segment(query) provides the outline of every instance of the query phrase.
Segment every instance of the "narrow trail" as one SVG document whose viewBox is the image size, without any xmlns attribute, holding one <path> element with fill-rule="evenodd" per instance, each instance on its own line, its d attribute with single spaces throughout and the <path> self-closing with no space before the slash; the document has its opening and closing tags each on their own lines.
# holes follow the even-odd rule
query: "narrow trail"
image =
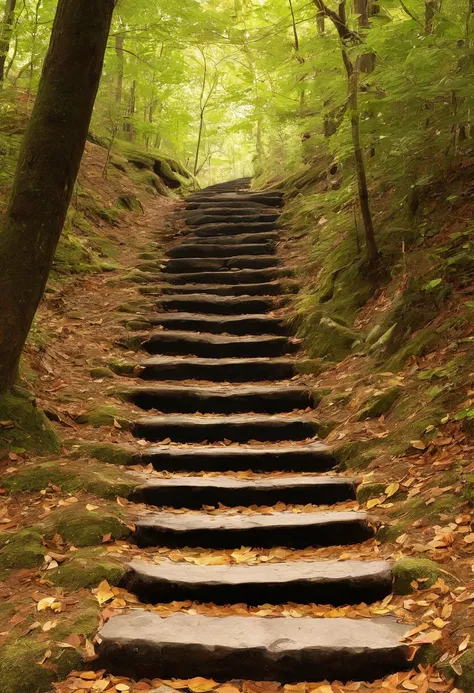
<svg viewBox="0 0 474 693">
<path fill-rule="evenodd" d="M 375 533 L 366 513 L 338 509 L 338 504 L 355 498 L 355 481 L 330 471 L 337 465 L 329 449 L 317 440 L 318 426 L 309 408 L 313 407 L 312 391 L 290 382 L 298 370 L 298 353 L 282 319 L 269 315 L 287 291 L 294 290 L 294 281 L 277 256 L 279 215 L 283 199 L 279 192 L 253 193 L 248 190 L 248 181 L 241 180 L 211 187 L 187 198 L 186 217 L 189 233 L 171 249 L 160 279 L 158 311 L 147 319 L 157 327 L 142 346 L 151 356 L 141 364 L 140 378 L 148 383 L 132 388 L 130 399 L 144 410 L 158 410 L 161 415 L 145 416 L 135 423 L 134 435 L 156 443 L 169 437 L 173 443 L 188 443 L 187 447 L 158 445 L 147 449 L 141 457 L 158 471 L 173 472 L 172 479 L 152 479 L 136 491 L 134 500 L 158 508 L 139 517 L 133 537 L 138 546 L 197 547 L 209 548 L 341 546 L 362 543 Z M 216 680 L 246 679 L 288 682 L 311 680 L 372 680 L 408 667 L 408 647 L 400 641 L 410 628 L 387 616 L 373 619 L 213 616 L 179 613 L 167 618 L 139 608 L 111 618 L 99 632 L 98 665 L 113 673 L 138 678 L 207 676 Z M 304 561 L 251 565 L 150 564 L 136 559 L 130 566 L 125 586 L 145 604 L 188 599 L 219 604 L 314 603 L 338 605 L 374 602 L 390 594 L 392 587 L 391 565 L 383 561 Z M 205 506 L 275 505 L 280 502 L 332 506 L 319 512 L 234 515 L 209 515 Z M 243 480 L 226 473 L 252 470 L 258 476 Z M 175 514 L 158 509 L 163 506 L 203 511 Z M 240 448 L 231 443 L 260 442 Z M 219 472 L 216 476 L 197 476 L 203 472 Z M 277 478 L 271 472 L 286 472 Z"/>
</svg>

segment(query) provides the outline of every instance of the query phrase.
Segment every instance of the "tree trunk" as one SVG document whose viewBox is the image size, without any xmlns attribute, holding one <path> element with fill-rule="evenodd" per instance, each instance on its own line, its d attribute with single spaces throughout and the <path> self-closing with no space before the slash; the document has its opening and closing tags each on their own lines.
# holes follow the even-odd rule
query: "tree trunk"
<svg viewBox="0 0 474 693">
<path fill-rule="evenodd" d="M 2 330 L 0 334 L 0 393 L 15 383 L 21 353 L 36 311 L 42 297 L 66 216 L 83 153 L 101 74 L 115 0 L 95 0 L 93 13 L 89 0 L 59 0 L 36 100 L 20 153 L 9 204 L 0 231 L 0 313 L 2 317 Z"/>
<path fill-rule="evenodd" d="M 116 88 L 115 93 L 115 100 L 116 104 L 120 106 L 122 102 L 123 89 L 124 67 L 124 56 L 123 49 L 125 40 L 123 36 L 118 33 L 115 37 L 115 50 L 117 58 L 118 63 L 117 76 Z"/>
<path fill-rule="evenodd" d="M 15 16 L 16 0 L 6 0 L 5 11 L 3 20 L 0 31 L 0 85 L 3 84 L 5 77 L 5 65 L 10 46 L 10 43 Z"/>
<path fill-rule="evenodd" d="M 359 74 L 357 68 L 353 66 L 345 49 L 343 49 L 343 58 L 347 73 L 349 84 L 349 108 L 351 116 L 351 127 L 356 173 L 357 178 L 360 204 L 364 227 L 367 260 L 371 263 L 377 262 L 378 257 L 378 251 L 375 236 L 372 216 L 370 206 L 365 163 L 360 134 L 360 117 L 358 105 Z"/>
</svg>

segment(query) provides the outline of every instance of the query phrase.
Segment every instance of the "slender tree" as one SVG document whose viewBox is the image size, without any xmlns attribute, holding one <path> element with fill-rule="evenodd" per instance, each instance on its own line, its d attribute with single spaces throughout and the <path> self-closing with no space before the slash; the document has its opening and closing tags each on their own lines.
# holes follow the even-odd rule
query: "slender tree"
<svg viewBox="0 0 474 693">
<path fill-rule="evenodd" d="M 352 44 L 359 44 L 361 40 L 360 35 L 351 30 L 347 23 L 346 16 L 346 4 L 345 0 L 339 3 L 338 13 L 329 9 L 322 0 L 314 0 L 317 9 L 330 19 L 338 33 L 341 43 L 342 58 L 347 77 L 348 89 L 348 104 L 350 115 L 352 139 L 357 180 L 358 184 L 359 200 L 364 227 L 365 237 L 365 251 L 367 260 L 372 264 L 378 260 L 378 250 L 375 235 L 368 190 L 365 158 L 361 142 L 360 125 L 360 116 L 358 100 L 359 88 L 359 77 L 360 69 L 357 60 L 354 64 L 350 57 L 348 47 Z"/>
<path fill-rule="evenodd" d="M 0 85 L 3 84 L 5 77 L 5 65 L 9 50 L 15 16 L 16 0 L 6 0 L 4 16 L 2 23 L 0 26 Z"/>
<path fill-rule="evenodd" d="M 2 317 L 2 330 L 0 334 L 0 393 L 14 384 L 22 350 L 46 284 L 66 216 L 83 153 L 95 99 L 100 79 L 115 0 L 95 0 L 92 12 L 89 0 L 59 0 L 54 21 L 49 49 L 46 56 L 38 93 L 19 157 L 10 200 L 0 231 L 0 313 Z"/>
</svg>

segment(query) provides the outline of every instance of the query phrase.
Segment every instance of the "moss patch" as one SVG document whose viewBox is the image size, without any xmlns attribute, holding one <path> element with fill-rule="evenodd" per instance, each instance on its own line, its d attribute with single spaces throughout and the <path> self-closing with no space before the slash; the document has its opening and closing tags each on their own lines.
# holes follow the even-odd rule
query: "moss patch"
<svg viewBox="0 0 474 693">
<path fill-rule="evenodd" d="M 360 504 L 366 503 L 370 499 L 379 497 L 384 494 L 386 484 L 380 483 L 367 483 L 365 484 L 361 484 L 357 489 L 357 499 Z"/>
<path fill-rule="evenodd" d="M 42 537 L 40 533 L 31 529 L 26 529 L 14 534 L 0 533 L 0 569 L 21 569 L 34 568 L 40 566 L 44 561 L 44 557 L 47 553 L 42 541 Z"/>
<path fill-rule="evenodd" d="M 363 410 L 359 414 L 357 419 L 362 420 L 373 418 L 378 418 L 388 412 L 399 397 L 401 393 L 401 389 L 398 387 L 392 387 L 385 391 L 376 395 L 369 400 Z"/>
<path fill-rule="evenodd" d="M 116 510 L 115 514 L 112 510 L 88 511 L 83 507 L 79 507 L 77 506 L 51 513 L 45 525 L 46 531 L 46 536 L 52 537 L 57 533 L 67 542 L 79 547 L 94 546 L 101 544 L 105 535 L 110 535 L 112 539 L 124 539 L 130 536 L 131 531 L 121 520 Z"/>
<path fill-rule="evenodd" d="M 417 582 L 421 588 L 430 588 L 437 580 L 441 574 L 441 570 L 437 564 L 427 559 L 419 558 L 405 558 L 396 562 L 393 568 L 393 577 L 394 593 L 402 595 L 410 594 L 416 590 L 411 583 Z"/>
<path fill-rule="evenodd" d="M 59 486 L 65 492 L 73 493 L 83 490 L 101 497 L 114 499 L 118 496 L 127 498 L 140 482 L 133 476 L 124 472 L 120 475 L 115 471 L 110 471 L 102 466 L 92 463 L 82 468 L 75 467 L 55 462 L 48 462 L 40 464 L 31 463 L 17 472 L 5 477 L 3 484 L 4 489 L 12 493 L 27 492 L 38 492 L 51 486 Z"/>
<path fill-rule="evenodd" d="M 136 463 L 137 455 L 132 448 L 125 448 L 115 444 L 85 443 L 78 446 L 78 450 L 73 450 L 71 454 L 72 458 L 84 457 L 88 457 L 111 464 L 118 465 L 132 465 Z"/>
<path fill-rule="evenodd" d="M 455 672 L 453 668 L 449 665 L 444 665 L 442 669 L 447 679 L 454 679 L 455 686 L 466 693 L 474 693 L 474 650 L 469 648 L 456 662 L 456 668 L 459 673 Z"/>
<path fill-rule="evenodd" d="M 123 429 L 128 430 L 131 426 L 131 422 L 123 417 L 120 412 L 116 407 L 107 405 L 93 407 L 76 418 L 77 423 L 88 425 L 98 428 L 104 426 L 113 426 L 117 421 Z"/>
<path fill-rule="evenodd" d="M 90 373 L 91 377 L 95 379 L 114 378 L 115 376 L 114 372 L 110 368 L 104 367 L 91 368 Z"/>
<path fill-rule="evenodd" d="M 0 395 L 0 449 L 25 450 L 40 455 L 54 454 L 59 451 L 60 442 L 46 416 L 35 405 L 34 400 L 27 391 L 16 387 L 15 390 Z"/>
<path fill-rule="evenodd" d="M 56 585 L 72 591 L 84 588 L 91 588 L 95 587 L 105 580 L 111 585 L 118 585 L 126 571 L 126 567 L 117 560 L 112 559 L 100 549 L 81 549 L 73 554 L 73 558 L 52 571 L 48 572 L 44 578 Z"/>
</svg>

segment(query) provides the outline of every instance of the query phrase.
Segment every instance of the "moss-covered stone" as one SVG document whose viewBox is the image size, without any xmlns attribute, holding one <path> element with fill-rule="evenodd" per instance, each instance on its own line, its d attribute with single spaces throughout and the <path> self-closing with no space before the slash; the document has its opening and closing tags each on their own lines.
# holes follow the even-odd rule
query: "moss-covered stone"
<svg viewBox="0 0 474 693">
<path fill-rule="evenodd" d="M 58 675 L 54 670 L 39 663 L 43 658 L 50 645 L 46 643 L 38 643 L 29 638 L 8 643 L 2 647 L 2 655 L 0 659 L 0 690 L 4 693 L 43 693 L 51 689 L 51 685 Z M 75 650 L 72 650 L 74 662 L 69 671 L 80 665 L 81 657 Z M 48 660 L 49 665 L 62 658 L 63 650 L 53 658 Z M 66 658 L 70 660 L 70 655 Z"/>
<path fill-rule="evenodd" d="M 77 423 L 92 426 L 96 428 L 104 426 L 113 426 L 117 422 L 125 431 L 131 427 L 131 422 L 123 417 L 120 411 L 116 407 L 108 405 L 101 405 L 93 407 L 76 418 Z"/>
<path fill-rule="evenodd" d="M 319 375 L 324 372 L 333 368 L 335 364 L 325 360 L 321 359 L 307 359 L 299 362 L 295 362 L 295 367 L 298 373 L 302 375 Z"/>
<path fill-rule="evenodd" d="M 380 443 L 376 440 L 367 440 L 365 441 L 350 441 L 337 446 L 332 449 L 333 454 L 339 464 L 345 468 L 352 469 L 364 469 L 377 457 L 377 447 Z"/>
<path fill-rule="evenodd" d="M 30 529 L 26 529 L 14 534 L 0 533 L 0 569 L 18 569 L 33 568 L 42 565 L 46 551 L 43 543 L 41 534 L 37 531 Z"/>
<path fill-rule="evenodd" d="M 391 358 L 383 364 L 384 370 L 395 372 L 399 371 L 403 366 L 410 356 L 423 356 L 437 347 L 443 338 L 441 334 L 435 330 L 426 329 L 421 331 L 413 337 Z"/>
<path fill-rule="evenodd" d="M 36 407 L 35 402 L 28 392 L 16 387 L 14 391 L 0 394 L 0 448 L 7 449 L 25 450 L 40 455 L 54 454 L 60 450 L 60 442 L 46 416 Z"/>
<path fill-rule="evenodd" d="M 357 489 L 357 499 L 360 504 L 366 503 L 370 499 L 379 497 L 383 495 L 387 484 L 379 483 L 366 483 L 360 485 Z"/>
<path fill-rule="evenodd" d="M 137 455 L 135 451 L 131 448 L 126 448 L 116 444 L 98 443 L 83 443 L 71 453 L 72 458 L 87 457 L 111 464 L 116 465 L 132 465 L 136 463 Z"/>
<path fill-rule="evenodd" d="M 329 358 L 335 361 L 339 361 L 343 359 L 353 350 L 354 346 L 361 343 L 363 339 L 363 335 L 348 327 L 326 316 L 321 318 L 319 325 L 318 338 L 319 336 L 319 352 L 321 356 Z"/>
<path fill-rule="evenodd" d="M 90 374 L 92 378 L 97 379 L 110 378 L 114 378 L 115 376 L 114 372 L 110 368 L 104 367 L 95 367 L 90 370 Z"/>
<path fill-rule="evenodd" d="M 135 195 L 131 194 L 127 194 L 123 193 L 125 194 L 120 195 L 117 201 L 117 204 L 119 207 L 132 212 L 143 213 L 143 207 L 140 201 Z"/>
<path fill-rule="evenodd" d="M 401 388 L 397 387 L 392 387 L 376 395 L 369 400 L 363 409 L 359 414 L 357 419 L 362 420 L 373 418 L 378 418 L 388 412 L 401 394 Z"/>
<path fill-rule="evenodd" d="M 83 507 L 76 506 L 53 512 L 48 518 L 45 524 L 46 536 L 52 536 L 57 533 L 67 542 L 79 547 L 93 546 L 102 544 L 104 535 L 111 535 L 111 539 L 124 539 L 131 535 L 131 530 L 121 521 L 117 510 L 114 514 L 111 510 L 88 511 Z"/>
<path fill-rule="evenodd" d="M 114 360 L 109 363 L 110 368 L 115 374 L 123 376 L 135 376 L 137 368 L 137 364 L 118 360 Z"/>
<path fill-rule="evenodd" d="M 395 563 L 393 567 L 393 589 L 396 594 L 404 595 L 411 594 L 414 590 L 411 583 L 419 581 L 420 588 L 430 588 L 437 580 L 441 574 L 441 570 L 437 564 L 427 559 L 421 558 L 403 558 Z"/>
<path fill-rule="evenodd" d="M 72 559 L 46 574 L 45 578 L 55 585 L 72 591 L 84 588 L 93 588 L 105 579 L 111 585 L 118 585 L 126 571 L 125 565 L 119 561 L 111 558 L 100 549 L 81 549 L 73 554 Z"/>
<path fill-rule="evenodd" d="M 474 693 L 474 649 L 468 649 L 456 662 L 456 672 L 451 665 L 447 664 L 441 667 L 447 679 L 454 679 L 455 688 L 461 689 L 464 693 Z"/>
<path fill-rule="evenodd" d="M 71 466 L 54 462 L 47 462 L 40 464 L 32 463 L 27 465 L 20 470 L 6 477 L 3 484 L 4 488 L 11 493 L 28 492 L 37 492 L 52 486 L 61 487 L 62 491 L 71 493 L 83 490 L 103 498 L 129 497 L 139 483 L 135 476 L 126 472 L 118 473 L 95 463 L 90 463 L 86 466 L 82 467 Z"/>
</svg>

